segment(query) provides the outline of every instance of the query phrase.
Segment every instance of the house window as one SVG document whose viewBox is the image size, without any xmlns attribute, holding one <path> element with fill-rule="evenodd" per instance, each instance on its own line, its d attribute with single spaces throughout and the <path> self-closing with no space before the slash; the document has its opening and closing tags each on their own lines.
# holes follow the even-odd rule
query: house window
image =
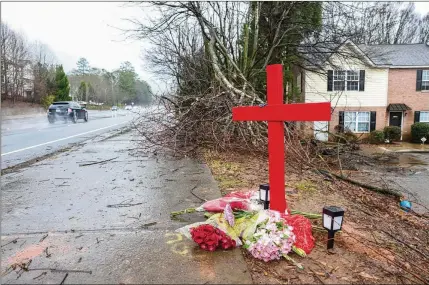
<svg viewBox="0 0 429 285">
<path fill-rule="evenodd" d="M 421 111 L 420 114 L 420 120 L 418 121 L 422 122 L 429 123 L 429 111 Z"/>
<path fill-rule="evenodd" d="M 422 73 L 422 81 L 421 90 L 429 90 L 429 70 L 423 70 Z"/>
<path fill-rule="evenodd" d="M 345 76 L 345 71 L 335 70 L 334 69 L 333 76 L 333 90 L 336 91 L 340 91 L 344 90 L 345 84 L 344 86 Z"/>
<path fill-rule="evenodd" d="M 354 71 L 350 70 L 346 71 L 342 70 L 334 70 L 333 73 L 333 90 L 336 91 L 341 91 L 345 90 L 350 91 L 359 91 L 359 71 Z"/>
<path fill-rule="evenodd" d="M 344 112 L 344 128 L 345 130 L 349 130 L 353 132 L 362 133 L 369 132 L 370 130 L 370 112 Z"/>
</svg>

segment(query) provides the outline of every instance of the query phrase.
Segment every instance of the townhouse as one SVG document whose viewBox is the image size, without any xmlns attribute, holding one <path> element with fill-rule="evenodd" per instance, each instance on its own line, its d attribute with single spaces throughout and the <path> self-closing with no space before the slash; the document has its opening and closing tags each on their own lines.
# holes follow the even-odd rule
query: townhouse
<svg viewBox="0 0 429 285">
<path fill-rule="evenodd" d="M 32 70 L 31 63 L 29 60 L 21 60 L 17 62 L 8 61 L 5 63 L 2 62 L 1 67 L 1 94 L 2 98 L 13 98 L 21 100 L 29 99 L 33 97 L 34 93 L 34 78 Z"/>
<path fill-rule="evenodd" d="M 393 45 L 357 45 L 351 41 L 347 41 L 340 46 L 326 53 L 326 57 L 321 59 L 317 64 L 309 64 L 303 75 L 304 86 L 303 90 L 305 102 L 317 102 L 330 101 L 333 109 L 331 122 L 314 122 L 313 128 L 315 137 L 320 140 L 329 140 L 328 134 L 343 130 L 350 130 L 362 138 L 374 130 L 381 130 L 386 126 L 397 126 L 402 129 L 402 140 L 410 140 L 411 126 L 414 122 L 429 122 L 429 45 L 425 44 Z"/>
</svg>

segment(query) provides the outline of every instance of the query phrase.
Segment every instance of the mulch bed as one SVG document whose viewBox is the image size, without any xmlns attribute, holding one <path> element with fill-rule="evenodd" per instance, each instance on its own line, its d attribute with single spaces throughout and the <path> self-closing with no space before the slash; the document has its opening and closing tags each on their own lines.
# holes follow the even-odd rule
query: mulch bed
<svg viewBox="0 0 429 285">
<path fill-rule="evenodd" d="M 301 271 L 284 260 L 267 263 L 254 259 L 243 249 L 243 253 L 255 284 L 273 283 L 278 284 L 349 284 L 353 283 L 394 284 L 416 284 L 429 283 L 429 219 L 402 211 L 396 198 L 373 192 L 337 179 L 328 179 L 310 169 L 303 170 L 288 164 L 286 178 L 288 208 L 305 212 L 321 213 L 323 206 L 330 205 L 342 206 L 345 210 L 345 219 L 341 233 L 336 233 L 335 252 L 327 252 L 326 247 L 327 233 L 323 230 L 313 230 L 317 245 L 308 257 L 302 259 L 296 255 L 292 256 L 306 268 Z M 268 165 L 266 157 L 248 154 L 224 153 L 205 151 L 204 157 L 224 194 L 231 191 L 257 189 L 260 184 L 268 181 Z M 378 167 L 377 161 L 364 158 L 359 158 L 366 161 L 366 167 Z M 315 227 L 321 227 L 321 220 L 312 220 Z"/>
</svg>

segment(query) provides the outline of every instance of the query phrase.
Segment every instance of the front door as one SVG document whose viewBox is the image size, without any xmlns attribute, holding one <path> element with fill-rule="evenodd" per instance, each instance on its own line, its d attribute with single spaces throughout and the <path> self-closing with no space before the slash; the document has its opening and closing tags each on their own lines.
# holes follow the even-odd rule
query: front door
<svg viewBox="0 0 429 285">
<path fill-rule="evenodd" d="M 401 128 L 402 124 L 402 112 L 390 112 L 390 115 L 389 126 L 396 126 Z"/>
</svg>

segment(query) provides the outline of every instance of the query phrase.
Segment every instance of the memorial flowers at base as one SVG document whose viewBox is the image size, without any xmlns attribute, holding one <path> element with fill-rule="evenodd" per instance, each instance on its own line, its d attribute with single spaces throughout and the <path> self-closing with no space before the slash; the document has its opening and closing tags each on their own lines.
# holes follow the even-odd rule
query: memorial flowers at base
<svg viewBox="0 0 429 285">
<path fill-rule="evenodd" d="M 250 239 L 245 241 L 244 246 L 255 258 L 260 259 L 266 262 L 277 259 L 278 260 L 284 255 L 286 255 L 290 252 L 295 241 L 295 237 L 291 227 L 288 226 L 280 216 L 279 212 L 269 211 L 269 210 L 258 213 L 266 217 L 265 221 L 257 225 L 257 229 Z"/>
<path fill-rule="evenodd" d="M 314 246 L 314 239 L 312 235 L 312 229 L 311 222 L 305 217 L 301 215 L 295 215 L 281 214 L 277 211 L 263 210 L 256 202 L 252 201 L 252 193 L 234 193 L 226 197 L 207 202 L 199 208 L 195 209 L 197 211 L 205 211 L 209 218 L 204 222 L 195 223 L 176 230 L 191 239 L 203 250 L 210 251 L 231 249 L 241 245 L 255 258 L 268 262 L 274 260 L 285 258 L 300 268 L 303 268 L 288 255 L 293 252 L 303 257 L 310 253 Z"/>
</svg>

